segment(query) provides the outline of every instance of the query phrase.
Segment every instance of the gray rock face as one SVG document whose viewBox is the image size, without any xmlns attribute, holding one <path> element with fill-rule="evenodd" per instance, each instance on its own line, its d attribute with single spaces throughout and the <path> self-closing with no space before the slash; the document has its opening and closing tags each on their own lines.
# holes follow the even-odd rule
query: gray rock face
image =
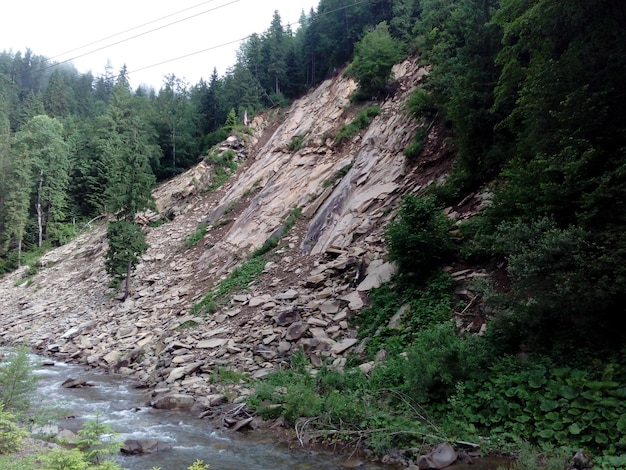
<svg viewBox="0 0 626 470">
<path fill-rule="evenodd" d="M 203 162 L 161 185 L 153 193 L 158 211 L 138 215 L 137 221 L 144 224 L 149 247 L 131 276 L 132 292 L 124 302 L 115 299 L 116 291 L 109 288 L 103 257 L 107 249 L 106 224 L 98 225 L 41 258 L 42 267 L 30 286 L 18 282 L 25 273 L 25 268 L 0 278 L 0 344 L 30 344 L 36 351 L 60 361 L 80 363 L 114 372 L 152 388 L 152 406 L 171 409 L 188 409 L 214 395 L 244 397 L 251 392 L 235 379 L 228 389 L 211 378 L 227 373 L 262 378 L 284 364 L 293 351 L 305 351 L 315 368 L 325 364 L 341 369 L 345 355 L 356 343 L 357 332 L 350 322 L 367 303 L 368 291 L 389 279 L 395 268 L 385 260 L 384 229 L 399 196 L 429 182 L 417 169 L 406 168 L 402 150 L 413 138 L 417 125 L 402 109 L 402 104 L 426 73 L 414 58 L 394 68 L 399 85 L 397 94 L 381 104 L 381 112 L 363 133 L 338 151 L 332 139 L 338 129 L 350 120 L 344 108 L 357 85 L 345 76 L 326 81 L 307 96 L 295 101 L 274 133 L 263 134 L 275 125 L 266 114 L 254 118 L 247 141 L 234 137 L 220 145 L 220 150 L 233 149 L 241 169 L 217 191 L 206 191 L 214 176 L 212 167 Z M 208 311 L 195 311 L 193 307 L 274 234 L 281 232 L 288 216 L 297 207 L 307 216 L 285 235 L 261 274 L 249 285 L 230 291 Z M 184 242 L 203 223 L 209 223 L 203 237 L 191 250 Z M 288 148 L 293 136 L 303 136 L 303 146 L 296 153 Z M 166 223 L 150 226 L 156 219 Z"/>
</svg>

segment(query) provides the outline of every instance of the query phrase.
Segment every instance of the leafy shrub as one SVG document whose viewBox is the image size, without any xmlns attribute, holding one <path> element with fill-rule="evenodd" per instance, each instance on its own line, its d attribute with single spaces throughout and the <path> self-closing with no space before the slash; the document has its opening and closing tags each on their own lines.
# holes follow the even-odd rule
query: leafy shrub
<svg viewBox="0 0 626 470">
<path fill-rule="evenodd" d="M 33 373 L 34 367 L 31 363 L 28 354 L 28 348 L 21 346 L 7 353 L 5 358 L 0 365 L 0 407 L 5 410 L 16 412 L 24 412 L 31 406 L 31 398 L 37 387 L 35 375 Z"/>
<path fill-rule="evenodd" d="M 122 444 L 117 440 L 117 435 L 108 424 L 102 422 L 97 415 L 96 420 L 87 421 L 82 429 L 78 431 L 77 448 L 83 452 L 88 461 L 98 464 L 103 463 L 108 456 L 115 455 L 119 450 Z"/>
<path fill-rule="evenodd" d="M 356 321 L 359 327 L 359 338 L 368 338 L 367 349 L 368 357 L 373 358 L 378 350 L 383 349 L 392 354 L 399 354 L 414 342 L 417 334 L 423 329 L 449 319 L 452 311 L 453 301 L 454 284 L 448 274 L 441 272 L 428 279 L 424 288 L 418 288 L 414 285 L 397 280 L 392 284 L 387 284 L 370 291 L 370 306 L 362 310 Z M 402 308 L 406 309 L 400 319 L 398 328 L 388 328 L 389 320 Z"/>
<path fill-rule="evenodd" d="M 45 470 L 85 470 L 89 468 L 90 464 L 86 459 L 85 455 L 79 449 L 53 449 L 43 454 L 40 458 Z"/>
<path fill-rule="evenodd" d="M 24 440 L 29 434 L 17 424 L 15 420 L 15 416 L 11 413 L 4 411 L 4 405 L 0 403 L 0 454 L 15 452 L 21 449 Z"/>
<path fill-rule="evenodd" d="M 385 90 L 393 65 L 403 57 L 403 48 L 401 43 L 393 38 L 389 32 L 389 28 L 385 22 L 381 22 L 372 30 L 367 33 L 355 46 L 354 57 L 347 71 L 347 75 L 352 75 L 358 83 L 361 94 L 367 96 L 375 96 Z"/>
<path fill-rule="evenodd" d="M 596 374 L 572 368 L 557 368 L 547 363 L 521 363 L 512 359 L 504 359 L 492 367 L 487 380 L 469 380 L 455 399 L 463 405 L 455 407 L 456 412 L 462 414 L 462 419 L 481 430 L 518 436 L 530 442 L 550 446 L 571 446 L 607 452 L 611 455 L 626 453 L 626 388 L 622 382 L 615 381 L 613 375 L 610 367 Z"/>
<path fill-rule="evenodd" d="M 431 119 L 438 112 L 435 104 L 435 100 L 432 94 L 423 88 L 416 88 L 408 99 L 406 104 L 408 112 L 415 118 L 422 118 Z"/>
<path fill-rule="evenodd" d="M 417 332 L 414 342 L 408 349 L 406 355 L 393 355 L 382 365 L 373 371 L 372 380 L 376 386 L 393 388 L 421 405 L 443 403 L 455 392 L 455 387 L 458 382 L 474 376 L 477 372 L 477 366 L 481 361 L 479 339 L 472 337 L 461 337 L 456 334 L 454 324 L 449 321 L 428 326 Z"/>
<path fill-rule="evenodd" d="M 214 172 L 213 180 L 207 189 L 210 191 L 217 189 L 227 181 L 237 168 L 237 163 L 234 158 L 235 157 L 235 153 L 231 148 L 221 153 L 213 152 L 208 155 L 205 159 L 207 161 L 213 166 Z"/>
<path fill-rule="evenodd" d="M 600 357 L 620 346 L 626 337 L 622 329 L 614 328 L 621 318 L 619 313 L 624 293 L 623 283 L 619 279 L 624 268 L 619 256 L 605 254 L 606 246 L 614 246 L 618 254 L 620 241 L 587 231 L 575 226 L 560 228 L 553 219 L 548 217 L 529 222 L 519 220 L 503 223 L 498 226 L 493 237 L 489 238 L 493 252 L 505 254 L 508 262 L 507 269 L 513 284 L 515 323 L 514 328 L 522 327 L 527 344 L 537 351 L 567 357 L 581 350 L 584 356 L 589 351 Z"/>
<path fill-rule="evenodd" d="M 411 195 L 407 195 L 402 198 L 400 209 L 396 218 L 387 226 L 386 238 L 390 259 L 397 262 L 401 272 L 405 274 L 411 274 L 421 280 L 438 268 L 451 256 L 455 249 L 450 233 L 453 224 L 441 211 L 433 197 L 419 197 Z"/>
<path fill-rule="evenodd" d="M 300 135 L 298 135 L 292 137 L 290 142 L 288 145 L 288 149 L 293 152 L 296 152 L 302 148 L 304 140 L 304 136 Z"/>
<path fill-rule="evenodd" d="M 416 131 L 412 141 L 403 151 L 404 155 L 410 160 L 417 158 L 421 153 L 423 149 L 426 138 L 428 134 L 426 128 L 423 126 Z"/>
</svg>

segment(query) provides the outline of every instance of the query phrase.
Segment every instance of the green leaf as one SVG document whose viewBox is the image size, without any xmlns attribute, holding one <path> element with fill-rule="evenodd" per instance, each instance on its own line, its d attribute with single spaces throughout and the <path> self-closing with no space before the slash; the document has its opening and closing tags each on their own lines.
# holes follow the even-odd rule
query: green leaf
<svg viewBox="0 0 626 470">
<path fill-rule="evenodd" d="M 618 420 L 616 424 L 617 430 L 623 433 L 626 432 L 626 414 L 622 414 L 620 418 Z"/>
<path fill-rule="evenodd" d="M 568 427 L 568 431 L 572 434 L 577 435 L 582 431 L 582 429 L 577 423 L 573 423 Z"/>
<path fill-rule="evenodd" d="M 547 411 L 545 412 L 551 411 L 559 407 L 559 403 L 557 401 L 553 400 L 544 400 L 541 402 L 540 409 L 543 411 Z"/>
</svg>

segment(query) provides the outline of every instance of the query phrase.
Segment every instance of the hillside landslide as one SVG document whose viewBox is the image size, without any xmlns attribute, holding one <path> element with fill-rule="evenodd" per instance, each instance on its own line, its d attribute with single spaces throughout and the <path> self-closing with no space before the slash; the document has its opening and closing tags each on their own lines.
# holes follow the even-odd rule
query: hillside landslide
<svg viewBox="0 0 626 470">
<path fill-rule="evenodd" d="M 203 162 L 154 190 L 158 211 L 141 215 L 150 247 L 133 273 L 131 295 L 123 301 L 109 283 L 102 259 L 107 247 L 105 223 L 88 229 L 70 243 L 44 255 L 37 274 L 28 282 L 23 282 L 26 267 L 0 279 L 0 342 L 6 345 L 25 344 L 38 353 L 68 362 L 81 363 L 122 375 L 149 388 L 151 405 L 166 408 L 191 408 L 202 413 L 227 400 L 240 401 L 251 393 L 246 382 L 225 386 L 214 380 L 217 371 L 229 369 L 258 379 L 287 364 L 293 351 L 304 351 L 315 368 L 325 363 L 341 369 L 348 353 L 358 354 L 361 348 L 352 320 L 368 302 L 368 291 L 391 277 L 395 267 L 385 259 L 384 228 L 403 194 L 412 193 L 446 175 L 451 155 L 445 145 L 445 129 L 432 126 L 421 158 L 408 164 L 402 152 L 412 139 L 419 124 L 404 112 L 402 105 L 427 72 L 413 58 L 395 66 L 395 93 L 381 104 L 381 112 L 364 131 L 339 147 L 334 140 L 337 130 L 357 113 L 348 100 L 356 85 L 353 80 L 340 75 L 326 81 L 286 110 L 269 112 L 255 118 L 251 125 L 253 132 L 243 140 L 233 136 L 219 150 L 233 149 L 240 164 L 232 178 L 217 190 L 209 190 L 213 177 L 212 166 Z M 263 273 L 245 289 L 229 293 L 229 299 L 212 314 L 193 315 L 191 308 L 270 238 L 279 234 L 288 215 L 298 207 L 304 215 L 267 256 Z M 207 232 L 197 244 L 188 248 L 186 238 L 206 222 Z M 463 219 L 464 213 L 450 210 L 448 216 Z"/>
</svg>

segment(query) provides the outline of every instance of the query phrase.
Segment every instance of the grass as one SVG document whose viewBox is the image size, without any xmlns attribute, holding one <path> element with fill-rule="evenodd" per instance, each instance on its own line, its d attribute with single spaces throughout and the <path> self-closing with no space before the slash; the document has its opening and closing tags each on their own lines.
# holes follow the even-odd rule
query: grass
<svg viewBox="0 0 626 470">
<path fill-rule="evenodd" d="M 359 132 L 359 131 L 368 127 L 372 119 L 380 113 L 380 106 L 376 105 L 372 105 L 361 109 L 353 121 L 340 127 L 335 139 L 338 145 L 341 145 Z"/>
<path fill-rule="evenodd" d="M 188 249 L 194 246 L 206 235 L 206 230 L 208 226 L 206 223 L 201 223 L 194 232 L 188 235 L 185 241 L 185 245 Z"/>
<path fill-rule="evenodd" d="M 234 269 L 228 277 L 220 282 L 216 289 L 207 294 L 204 298 L 191 309 L 191 313 L 196 314 L 204 313 L 205 314 L 214 313 L 219 305 L 225 302 L 228 296 L 234 292 L 239 292 L 246 291 L 255 278 L 262 273 L 267 261 L 264 257 L 261 256 L 250 259 L 241 265 Z"/>
</svg>

